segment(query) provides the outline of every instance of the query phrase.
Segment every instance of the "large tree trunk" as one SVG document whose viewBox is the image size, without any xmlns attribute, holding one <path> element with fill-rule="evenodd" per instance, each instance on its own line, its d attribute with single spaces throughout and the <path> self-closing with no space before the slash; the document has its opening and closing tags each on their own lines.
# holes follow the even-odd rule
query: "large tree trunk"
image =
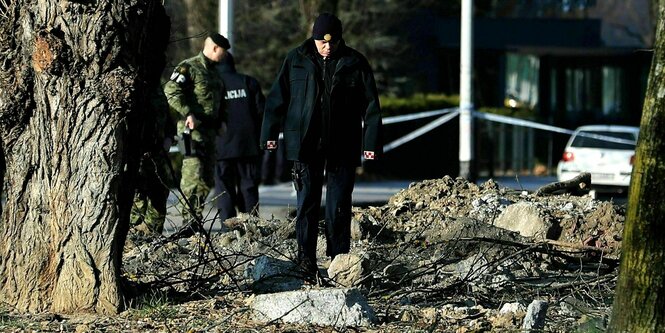
<svg viewBox="0 0 665 333">
<path fill-rule="evenodd" d="M 636 161 L 632 174 L 620 269 L 609 332 L 665 332 L 665 237 L 662 232 L 665 228 L 665 204 L 663 200 L 665 196 L 665 32 L 665 6 L 662 0 L 659 6 L 660 17 L 658 22 L 654 55 L 645 100 L 636 155 Z"/>
<path fill-rule="evenodd" d="M 140 149 L 136 144 L 144 114 L 147 91 L 163 68 L 163 52 L 168 36 L 168 21 L 159 0 L 48 0 L 26 1 L 9 1 L 9 8 L 2 8 L 0 30 L 0 132 L 5 152 L 8 185 L 6 206 L 0 225 L 0 299 L 19 310 L 32 312 L 51 311 L 62 313 L 83 312 L 116 313 L 123 305 L 121 285 L 119 281 L 122 250 L 127 232 L 129 211 L 134 190 L 131 183 Z"/>
</svg>

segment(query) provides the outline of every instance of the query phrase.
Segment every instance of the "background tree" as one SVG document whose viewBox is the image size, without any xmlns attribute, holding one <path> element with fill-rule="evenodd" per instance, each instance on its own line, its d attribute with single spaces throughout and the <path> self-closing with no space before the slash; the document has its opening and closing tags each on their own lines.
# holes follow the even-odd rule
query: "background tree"
<svg viewBox="0 0 665 333">
<path fill-rule="evenodd" d="M 653 58 L 641 121 L 635 162 L 632 174 L 625 227 L 624 232 L 620 270 L 609 328 L 609 332 L 665 332 L 665 238 L 662 233 L 665 228 L 665 205 L 663 201 L 665 195 L 665 96 L 665 1 L 659 0 L 659 16 Z"/>
<path fill-rule="evenodd" d="M 236 1 L 234 10 L 235 34 L 235 41 L 231 51 L 234 55 L 238 69 L 257 78 L 266 92 L 270 87 L 287 51 L 294 46 L 306 36 L 303 30 L 303 23 L 298 1 L 280 0 L 272 1 L 260 0 L 258 1 Z"/>
<path fill-rule="evenodd" d="M 121 254 L 128 228 L 128 220 L 134 189 L 131 185 L 136 172 L 141 132 L 148 89 L 154 88 L 164 65 L 164 50 L 168 37 L 168 19 L 159 0 L 63 1 L 59 0 L 4 1 L 0 13 L 0 131 L 6 161 L 7 201 L 0 225 L 0 300 L 22 311 L 86 312 L 115 313 L 123 304 L 120 277 Z"/>
<path fill-rule="evenodd" d="M 334 13 L 343 21 L 344 37 L 348 44 L 366 55 L 373 67 L 381 91 L 387 93 L 401 93 L 402 82 L 413 76 L 412 68 L 417 55 L 409 54 L 405 25 L 416 11 L 425 11 L 439 3 L 435 1 L 413 0 L 387 1 L 383 0 L 358 1 L 352 0 L 325 1 L 321 0 L 301 0 L 297 2 L 285 0 L 259 0 L 255 1 L 235 1 L 235 42 L 232 50 L 241 69 L 257 78 L 265 90 L 269 89 L 286 53 L 311 35 L 312 24 L 318 14 L 325 11 Z"/>
<path fill-rule="evenodd" d="M 287 52 L 310 36 L 313 22 L 318 14 L 325 11 L 335 13 L 342 20 L 344 27 L 344 37 L 350 45 L 365 54 L 373 68 L 381 94 L 406 95 L 423 89 L 422 79 L 427 71 L 416 64 L 431 51 L 414 49 L 410 43 L 414 29 L 413 24 L 424 15 L 429 16 L 436 15 L 445 17 L 460 16 L 459 1 L 417 0 L 362 0 L 251 0 L 253 1 L 234 1 L 234 44 L 231 51 L 236 57 L 237 64 L 240 70 L 257 78 L 265 91 L 269 90 Z M 169 62 L 164 77 L 168 77 L 175 65 L 181 60 L 187 58 L 200 51 L 203 36 L 207 31 L 217 31 L 217 0 L 171 0 L 166 2 L 167 10 L 172 19 L 171 41 L 168 52 Z M 477 0 L 478 10 L 487 11 L 493 6 L 491 0 Z"/>
<path fill-rule="evenodd" d="M 203 42 L 209 32 L 217 32 L 218 26 L 218 0 L 170 0 L 165 2 L 165 8 L 172 22 L 168 50 L 168 62 L 166 70 L 163 77 L 167 80 L 174 68 L 181 61 L 197 54 L 202 50 Z"/>
</svg>

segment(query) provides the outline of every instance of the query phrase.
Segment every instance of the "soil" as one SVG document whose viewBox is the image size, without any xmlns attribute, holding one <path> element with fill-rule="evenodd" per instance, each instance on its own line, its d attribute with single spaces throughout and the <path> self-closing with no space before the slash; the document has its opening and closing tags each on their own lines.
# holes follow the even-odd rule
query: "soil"
<svg viewBox="0 0 665 333">
<path fill-rule="evenodd" d="M 588 196 L 559 195 L 541 196 L 500 186 L 491 180 L 479 186 L 459 178 L 445 177 L 414 183 L 391 198 L 387 204 L 377 207 L 353 208 L 352 253 L 367 259 L 369 270 L 356 285 L 366 296 L 378 319 L 376 326 L 347 328 L 351 331 L 372 332 L 467 332 L 520 331 L 529 303 L 537 299 L 548 302 L 544 332 L 600 331 L 605 327 L 612 303 L 626 208 L 611 202 L 595 200 Z M 270 220 L 242 215 L 226 222 L 226 232 L 175 239 L 160 237 L 147 238 L 134 233 L 130 234 L 123 257 L 123 277 L 128 295 L 127 310 L 114 317 L 89 316 L 21 315 L 0 308 L 0 330 L 12 331 L 204 332 L 213 331 L 282 332 L 334 332 L 335 328 L 274 322 L 268 323 L 254 321 L 249 306 L 254 294 L 251 277 L 246 273 L 253 259 L 263 255 L 285 259 L 295 259 L 296 242 L 293 221 L 276 219 Z M 531 237 L 496 226 L 497 219 L 511 206 L 518 203 L 532 207 L 535 217 L 551 228 L 546 234 Z M 323 275 L 331 261 L 325 256 L 325 240 L 321 238 L 319 244 L 319 268 Z M 307 285 L 301 288 L 331 288 L 326 286 Z"/>
</svg>

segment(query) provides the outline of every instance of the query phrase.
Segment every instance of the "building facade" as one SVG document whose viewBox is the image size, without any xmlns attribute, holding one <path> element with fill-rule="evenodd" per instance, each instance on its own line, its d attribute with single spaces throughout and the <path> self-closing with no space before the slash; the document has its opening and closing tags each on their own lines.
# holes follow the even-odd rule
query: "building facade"
<svg viewBox="0 0 665 333">
<path fill-rule="evenodd" d="M 610 124 L 639 125 L 650 66 L 656 19 L 651 0 L 513 0 L 491 1 L 476 0 L 473 29 L 474 41 L 474 99 L 476 108 L 487 107 L 506 107 L 514 109 L 514 117 L 525 117 L 538 122 L 568 129 L 589 124 Z M 507 137 L 500 137 L 498 126 L 480 124 L 477 137 L 477 158 L 480 168 L 489 169 L 490 175 L 496 168 L 516 172 L 526 170 L 531 171 L 535 164 L 545 164 L 550 171 L 554 169 L 568 136 L 529 130 L 516 136 L 511 130 Z M 460 17 L 444 18 L 426 14 L 413 23 L 411 39 L 419 52 L 435 54 L 420 64 L 428 90 L 456 94 L 459 90 Z M 524 160 L 515 165 L 517 159 Z"/>
</svg>

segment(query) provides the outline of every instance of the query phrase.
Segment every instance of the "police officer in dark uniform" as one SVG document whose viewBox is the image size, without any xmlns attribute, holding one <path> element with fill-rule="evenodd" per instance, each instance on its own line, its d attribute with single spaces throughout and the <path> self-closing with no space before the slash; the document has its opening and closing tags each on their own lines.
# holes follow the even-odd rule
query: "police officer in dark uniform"
<svg viewBox="0 0 665 333">
<path fill-rule="evenodd" d="M 228 53 L 218 67 L 219 73 L 223 84 L 222 95 L 223 101 L 227 115 L 226 130 L 216 138 L 217 161 L 215 170 L 216 200 L 218 210 L 221 221 L 236 216 L 236 206 L 239 212 L 258 214 L 258 205 L 259 197 L 258 188 L 260 181 L 260 157 L 259 140 L 265 99 L 258 82 L 255 78 L 236 72 L 234 61 L 232 54 Z"/>
<path fill-rule="evenodd" d="M 288 160 L 294 161 L 292 173 L 297 195 L 297 207 L 296 228 L 300 264 L 306 274 L 317 274 L 316 250 L 322 187 L 325 180 L 327 188 L 325 208 L 327 255 L 333 258 L 350 250 L 351 197 L 355 179 L 355 168 L 361 164 L 361 155 L 370 160 L 377 158 L 382 151 L 380 139 L 381 123 L 379 100 L 372 70 L 366 58 L 357 51 L 347 46 L 342 38 L 342 23 L 333 14 L 323 13 L 316 19 L 310 39 L 288 53 L 267 98 L 261 137 L 261 146 L 269 150 L 276 149 L 279 130 L 284 118 L 284 143 Z"/>
</svg>

